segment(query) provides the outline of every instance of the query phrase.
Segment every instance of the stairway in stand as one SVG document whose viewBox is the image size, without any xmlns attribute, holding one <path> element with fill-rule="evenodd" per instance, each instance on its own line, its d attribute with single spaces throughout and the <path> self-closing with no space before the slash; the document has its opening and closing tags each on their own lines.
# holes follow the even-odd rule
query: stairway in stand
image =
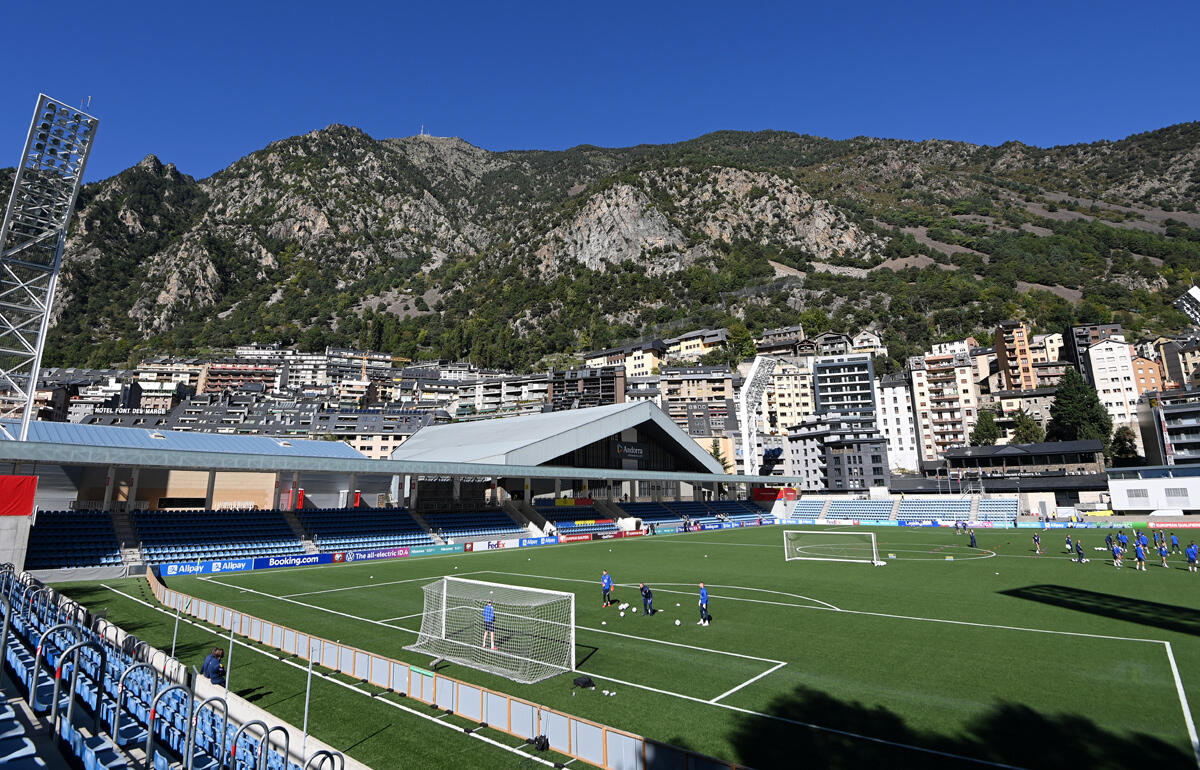
<svg viewBox="0 0 1200 770">
<path fill-rule="evenodd" d="M 280 513 L 298 539 L 300 540 L 306 554 L 317 554 L 319 550 L 305 529 L 293 510 L 281 510 Z"/>
</svg>

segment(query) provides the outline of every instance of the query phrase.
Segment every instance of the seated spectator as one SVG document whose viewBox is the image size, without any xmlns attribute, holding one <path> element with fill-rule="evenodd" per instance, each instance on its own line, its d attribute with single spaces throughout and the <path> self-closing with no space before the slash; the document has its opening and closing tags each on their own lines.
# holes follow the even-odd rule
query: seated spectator
<svg viewBox="0 0 1200 770">
<path fill-rule="evenodd" d="M 201 674 L 208 678 L 215 685 L 220 686 L 226 684 L 226 672 L 221 662 L 224 655 L 224 649 L 217 647 L 205 658 L 201 668 Z"/>
</svg>

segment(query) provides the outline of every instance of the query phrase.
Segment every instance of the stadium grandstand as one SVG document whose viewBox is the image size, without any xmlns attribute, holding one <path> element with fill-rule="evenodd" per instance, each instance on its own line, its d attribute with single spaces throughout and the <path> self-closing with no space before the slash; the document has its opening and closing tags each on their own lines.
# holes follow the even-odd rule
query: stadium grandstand
<svg viewBox="0 0 1200 770">
<path fill-rule="evenodd" d="M 632 403 L 498 420 L 430 426 L 396 450 L 390 460 L 370 460 L 343 443 L 36 422 L 27 442 L 0 442 L 0 458 L 14 475 L 36 471 L 35 511 L 3 557 L 32 571 L 63 570 L 76 577 L 116 576 L 142 565 L 309 556 L 359 550 L 419 547 L 553 535 L 609 535 L 628 529 L 717 527 L 788 519 L 862 523 L 973 520 L 1011 524 L 1020 513 L 1016 495 L 892 495 L 885 493 L 810 496 L 778 503 L 770 493 L 755 501 L 755 487 L 789 480 L 727 475 L 708 453 L 652 404 Z"/>
</svg>

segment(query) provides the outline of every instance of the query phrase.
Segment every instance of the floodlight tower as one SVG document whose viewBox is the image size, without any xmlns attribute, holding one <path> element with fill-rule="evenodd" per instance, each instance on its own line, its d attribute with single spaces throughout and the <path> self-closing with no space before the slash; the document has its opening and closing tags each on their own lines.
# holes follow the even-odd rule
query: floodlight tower
<svg viewBox="0 0 1200 770">
<path fill-rule="evenodd" d="M 18 440 L 26 440 L 36 395 L 38 378 L 67 231 L 99 121 L 94 117 L 40 93 L 0 230 L 0 418 L 21 418 Z M 0 424 L 0 437 L 15 438 Z"/>
</svg>

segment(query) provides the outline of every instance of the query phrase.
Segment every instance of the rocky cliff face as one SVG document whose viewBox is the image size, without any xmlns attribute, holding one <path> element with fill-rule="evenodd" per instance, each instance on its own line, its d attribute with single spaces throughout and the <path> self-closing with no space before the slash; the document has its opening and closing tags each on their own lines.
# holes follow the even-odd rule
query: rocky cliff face
<svg viewBox="0 0 1200 770">
<path fill-rule="evenodd" d="M 260 338 L 307 345 L 387 343 L 418 354 L 469 355 L 480 335 L 508 351 L 542 344 L 548 353 L 617 336 L 659 332 L 672 321 L 706 323 L 788 309 L 843 306 L 825 290 L 802 287 L 811 271 L 835 271 L 864 285 L 881 268 L 951 272 L 970 263 L 970 275 L 991 272 L 992 238 L 1024 231 L 1042 239 L 1076 215 L 1050 211 L 1069 196 L 1096 195 L 1111 208 L 1079 218 L 1171 238 L 1188 237 L 1167 223 L 1172 216 L 1188 222 L 1200 192 L 1200 128 L 1191 123 L 1118 142 L 1043 150 L 1013 143 L 995 149 L 939 140 L 919 143 L 861 138 L 839 142 L 778 132 L 721 132 L 676 145 L 614 149 L 581 147 L 562 152 L 487 152 L 459 139 L 422 136 L 379 141 L 340 124 L 272 144 L 207 179 L 196 180 L 151 156 L 125 173 L 85 187 L 65 256 L 51 360 L 56 363 L 108 362 L 132 350 L 188 349 Z M 1137 260 L 1153 248 L 1136 244 L 1122 257 L 1093 272 L 1126 292 L 1167 290 L 1169 283 Z M 996 273 L 995 280 L 1049 279 Z"/>
</svg>

